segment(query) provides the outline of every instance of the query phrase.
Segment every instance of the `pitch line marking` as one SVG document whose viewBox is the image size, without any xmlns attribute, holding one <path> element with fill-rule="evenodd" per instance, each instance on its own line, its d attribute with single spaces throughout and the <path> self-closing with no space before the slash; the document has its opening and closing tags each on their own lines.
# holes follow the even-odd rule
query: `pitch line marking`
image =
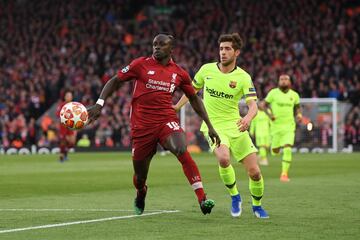
<svg viewBox="0 0 360 240">
<path fill-rule="evenodd" d="M 146 216 L 163 214 L 170 213 L 174 213 L 181 212 L 178 210 L 172 210 L 170 211 L 164 210 L 159 212 L 145 213 L 141 215 L 136 215 L 120 216 L 104 218 L 87 220 L 70 222 L 59 223 L 57 224 L 52 224 L 36 226 L 21 228 L 10 229 L 4 230 L 0 230 L 0 234 L 5 233 L 15 232 L 31 230 L 58 227 L 73 225 L 83 224 L 99 222 L 112 221 L 112 220 L 125 219 L 140 217 Z"/>
<path fill-rule="evenodd" d="M 135 210 L 117 209 L 16 209 L 12 208 L 14 209 L 0 209 L 0 212 L 4 212 L 8 211 L 13 212 L 19 211 L 19 212 L 23 211 L 38 212 L 50 212 L 52 211 L 57 212 L 61 212 L 61 211 L 65 212 L 69 211 L 70 212 L 74 211 L 93 212 L 132 212 Z M 154 212 L 173 211 L 171 210 L 158 210 L 152 209 L 154 210 L 146 210 L 146 212 Z"/>
</svg>

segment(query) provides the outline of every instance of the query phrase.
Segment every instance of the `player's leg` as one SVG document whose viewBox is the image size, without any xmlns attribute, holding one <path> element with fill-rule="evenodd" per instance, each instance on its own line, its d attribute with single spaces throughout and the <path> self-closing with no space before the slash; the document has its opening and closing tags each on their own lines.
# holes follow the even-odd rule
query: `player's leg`
<svg viewBox="0 0 360 240">
<path fill-rule="evenodd" d="M 288 176 L 289 171 L 292 160 L 292 148 L 294 141 L 295 136 L 294 132 L 289 132 L 285 134 L 284 133 L 282 141 L 283 143 L 283 149 L 282 166 L 282 170 L 281 174 L 280 179 L 282 182 L 289 182 L 290 180 Z"/>
<path fill-rule="evenodd" d="M 65 126 L 61 125 L 59 127 L 59 146 L 60 150 L 59 159 L 60 162 L 64 162 L 65 160 L 65 156 L 67 153 L 67 139 L 66 141 L 67 133 L 67 128 Z"/>
<path fill-rule="evenodd" d="M 268 218 L 268 215 L 265 210 L 262 209 L 261 205 L 261 201 L 264 191 L 264 180 L 257 162 L 257 155 L 256 157 L 257 150 L 248 134 L 244 134 L 233 140 L 231 142 L 230 148 L 234 156 L 237 160 L 242 162 L 248 174 L 249 178 L 249 188 L 252 199 L 252 205 L 253 211 L 256 217 L 261 218 Z"/>
<path fill-rule="evenodd" d="M 252 205 L 253 211 L 256 217 L 261 218 L 267 218 L 269 217 L 265 210 L 261 207 L 261 200 L 263 196 L 264 190 L 264 180 L 259 167 L 257 163 L 256 154 L 252 153 L 250 154 L 244 158 L 242 162 L 248 174 L 249 178 L 249 188 L 252 199 Z"/>
<path fill-rule="evenodd" d="M 230 146 L 229 140 L 226 135 L 220 133 L 220 137 L 222 144 L 217 149 L 211 141 L 208 136 L 207 136 L 211 149 L 214 153 L 218 161 L 219 166 L 218 168 L 220 177 L 222 181 L 226 187 L 230 195 L 231 199 L 231 210 L 230 212 L 233 217 L 239 217 L 242 211 L 241 204 L 242 204 L 241 197 L 236 184 L 236 177 L 234 169 L 231 163 L 231 159 L 229 146 Z"/>
<path fill-rule="evenodd" d="M 214 201 L 207 199 L 204 191 L 199 170 L 198 169 L 197 165 L 187 150 L 186 142 L 185 138 L 185 134 L 182 130 L 178 129 L 180 131 L 175 131 L 169 134 L 166 134 L 166 129 L 163 134 L 164 138 L 161 141 L 161 145 L 172 153 L 177 157 L 179 161 L 182 165 L 183 171 L 188 180 L 192 187 L 198 199 L 201 209 L 204 214 L 210 213 L 214 205 Z"/>
<path fill-rule="evenodd" d="M 267 150 L 266 146 L 262 145 L 260 146 L 259 147 L 259 154 L 260 158 L 259 163 L 260 165 L 267 166 L 268 164 L 267 154 Z"/>
<path fill-rule="evenodd" d="M 146 157 L 141 160 L 137 160 L 133 159 L 133 169 L 134 167 L 133 183 L 136 190 L 136 197 L 134 203 L 134 205 L 135 213 L 139 215 L 143 213 L 145 206 L 145 200 L 147 192 L 147 187 L 146 182 L 149 168 L 151 160 L 153 155 L 151 155 Z"/>
<path fill-rule="evenodd" d="M 69 149 L 74 147 L 76 142 L 76 132 L 72 132 L 71 134 L 67 134 L 66 137 L 66 145 L 65 149 L 64 160 L 68 160 L 68 153 Z"/>
<path fill-rule="evenodd" d="M 281 141 L 281 133 L 279 132 L 272 132 L 271 135 L 271 154 L 274 155 L 278 155 L 280 152 L 281 146 L 282 148 Z"/>
<path fill-rule="evenodd" d="M 262 165 L 267 166 L 268 164 L 267 154 L 267 150 L 269 145 L 268 143 L 269 141 L 269 137 L 264 135 L 265 136 L 260 136 L 256 138 L 256 142 L 259 149 L 259 164 Z"/>
<path fill-rule="evenodd" d="M 151 160 L 153 156 L 156 152 L 157 140 L 153 137 L 148 137 L 144 138 L 133 138 L 133 142 L 132 157 L 134 172 L 133 179 L 133 183 L 136 190 L 136 196 L 134 204 L 135 213 L 139 215 L 142 214 L 145 208 L 145 200 L 147 192 L 147 187 L 146 182 L 150 164 Z"/>
<path fill-rule="evenodd" d="M 59 145 L 60 151 L 59 160 L 60 162 L 64 162 L 65 160 L 65 156 L 67 153 L 66 145 L 67 145 L 65 136 L 60 136 L 59 139 L 60 139 L 59 141 Z"/>
</svg>

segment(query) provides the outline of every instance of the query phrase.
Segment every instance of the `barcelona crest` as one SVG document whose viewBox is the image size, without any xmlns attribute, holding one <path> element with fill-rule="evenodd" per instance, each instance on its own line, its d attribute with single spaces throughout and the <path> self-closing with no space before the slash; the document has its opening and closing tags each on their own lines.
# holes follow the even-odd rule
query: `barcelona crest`
<svg viewBox="0 0 360 240">
<path fill-rule="evenodd" d="M 236 88 L 237 82 L 235 81 L 230 81 L 229 86 L 231 88 Z"/>
</svg>

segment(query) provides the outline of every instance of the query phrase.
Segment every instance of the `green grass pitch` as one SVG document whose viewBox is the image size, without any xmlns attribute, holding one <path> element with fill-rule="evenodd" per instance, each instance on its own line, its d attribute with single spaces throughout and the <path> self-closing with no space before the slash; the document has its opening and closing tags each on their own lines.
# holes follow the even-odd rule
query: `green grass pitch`
<svg viewBox="0 0 360 240">
<path fill-rule="evenodd" d="M 172 155 L 162 156 L 156 155 L 152 161 L 148 181 L 149 189 L 145 213 L 156 213 L 148 216 L 133 217 L 133 201 L 135 194 L 132 183 L 132 168 L 130 153 L 79 153 L 70 155 L 71 160 L 63 164 L 59 163 L 55 155 L 11 156 L 0 155 L 0 240 L 35 239 L 97 239 L 205 239 L 356 239 L 360 239 L 360 154 L 295 154 L 292 167 L 290 171 L 291 182 L 282 184 L 279 180 L 280 166 L 280 158 L 270 158 L 270 166 L 261 168 L 265 179 L 265 194 L 263 200 L 263 205 L 270 215 L 270 219 L 256 219 L 251 212 L 250 197 L 248 191 L 248 180 L 241 164 L 234 163 L 237 174 L 237 181 L 243 200 L 243 212 L 240 218 L 233 219 L 229 214 L 230 199 L 218 176 L 216 160 L 213 155 L 207 154 L 193 155 L 200 168 L 205 189 L 209 198 L 216 200 L 216 205 L 211 214 L 205 216 L 201 213 L 194 194 L 182 172 L 181 166 Z M 30 229 L 23 231 L 3 232 L 7 230 L 50 225 L 54 226 L 50 228 Z M 179 212 L 169 213 L 159 212 L 163 210 L 178 210 Z M 74 225 L 65 225 L 74 222 L 82 223 Z M 85 222 L 89 220 L 100 220 L 97 222 Z"/>
</svg>

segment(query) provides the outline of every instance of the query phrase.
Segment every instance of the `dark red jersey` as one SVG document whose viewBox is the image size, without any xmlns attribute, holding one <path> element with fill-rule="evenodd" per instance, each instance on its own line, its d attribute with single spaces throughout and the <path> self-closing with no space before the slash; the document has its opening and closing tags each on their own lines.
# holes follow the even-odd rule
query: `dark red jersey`
<svg viewBox="0 0 360 240">
<path fill-rule="evenodd" d="M 169 62 L 166 66 L 162 65 L 152 57 L 142 57 L 136 59 L 117 73 L 118 78 L 122 81 L 134 80 L 134 86 L 132 102 L 131 120 L 132 128 L 133 130 L 149 128 L 154 125 L 163 124 L 177 118 L 176 112 L 172 107 L 172 95 L 177 88 L 180 88 L 188 97 L 194 95 L 195 91 L 191 83 L 191 79 L 187 72 L 171 60 Z"/>
<path fill-rule="evenodd" d="M 68 102 L 62 101 L 58 104 L 58 105 L 56 109 L 56 115 L 59 119 L 60 118 L 60 114 L 62 107 Z"/>
<path fill-rule="evenodd" d="M 71 136 L 76 134 L 76 131 L 71 130 L 66 127 L 60 123 L 60 114 L 62 107 L 68 102 L 62 101 L 58 104 L 56 111 L 56 115 L 59 119 L 59 138 L 61 139 L 65 137 L 66 136 Z"/>
</svg>

